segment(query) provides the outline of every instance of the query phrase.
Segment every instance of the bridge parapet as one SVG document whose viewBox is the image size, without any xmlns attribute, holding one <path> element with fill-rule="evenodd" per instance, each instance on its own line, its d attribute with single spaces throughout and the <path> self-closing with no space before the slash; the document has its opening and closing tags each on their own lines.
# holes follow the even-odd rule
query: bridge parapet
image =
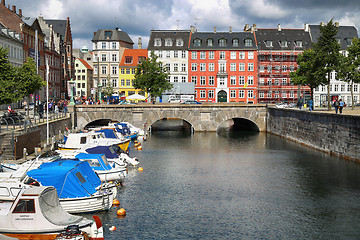
<svg viewBox="0 0 360 240">
<path fill-rule="evenodd" d="M 157 104 L 153 104 L 143 103 L 145 104 L 113 105 L 104 104 L 100 105 L 77 105 L 72 108 L 74 125 L 79 129 L 81 129 L 91 122 L 101 119 L 109 119 L 129 122 L 138 127 L 143 128 L 145 124 L 147 128 L 157 121 L 166 118 L 177 118 L 185 120 L 192 125 L 195 131 L 216 131 L 221 123 L 227 120 L 238 118 L 246 119 L 256 124 L 260 131 L 266 131 L 267 106 L 264 104 L 251 105 L 235 103 L 220 103 L 198 104 L 167 104 L 163 103 Z"/>
</svg>

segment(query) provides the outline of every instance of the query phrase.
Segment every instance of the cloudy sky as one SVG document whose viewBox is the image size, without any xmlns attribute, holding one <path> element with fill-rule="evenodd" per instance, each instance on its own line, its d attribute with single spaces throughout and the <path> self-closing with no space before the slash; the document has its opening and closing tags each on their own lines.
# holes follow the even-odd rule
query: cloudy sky
<svg viewBox="0 0 360 240">
<path fill-rule="evenodd" d="M 6 5 L 15 5 L 17 10 L 22 9 L 23 16 L 30 17 L 37 17 L 41 15 L 46 19 L 63 19 L 70 18 L 73 38 L 75 48 L 80 48 L 85 45 L 92 50 L 91 38 L 98 29 L 113 29 L 117 27 L 129 34 L 134 43 L 134 49 L 137 45 L 138 37 L 142 37 L 143 47 L 147 48 L 150 30 L 166 30 L 177 29 L 186 30 L 190 29 L 190 25 L 195 25 L 198 31 L 213 31 L 215 25 L 218 31 L 228 31 L 231 25 L 233 31 L 243 31 L 245 24 L 257 24 L 257 28 L 274 28 L 279 24 L 284 28 L 303 28 L 304 23 L 318 24 L 322 21 L 327 23 L 331 18 L 343 25 L 350 25 L 360 28 L 360 4 L 357 0 L 251 0 L 130 0 L 22 0 L 6 0 Z"/>
</svg>

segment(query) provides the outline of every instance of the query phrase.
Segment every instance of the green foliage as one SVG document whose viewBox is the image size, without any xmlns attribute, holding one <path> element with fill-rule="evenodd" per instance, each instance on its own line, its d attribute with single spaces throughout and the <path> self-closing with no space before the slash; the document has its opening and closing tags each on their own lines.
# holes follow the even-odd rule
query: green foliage
<svg viewBox="0 0 360 240">
<path fill-rule="evenodd" d="M 157 61 L 157 56 L 152 51 L 150 57 L 142 61 L 137 67 L 134 81 L 133 82 L 133 88 L 140 89 L 147 92 L 153 97 L 160 96 L 163 92 L 172 88 L 172 84 L 167 81 L 168 74 L 165 68 L 166 67 L 162 67 L 162 63 Z"/>
<path fill-rule="evenodd" d="M 106 86 L 102 86 L 101 93 L 109 97 L 111 97 L 114 92 L 114 88 L 112 86 L 110 75 L 107 76 L 107 81 Z"/>
<path fill-rule="evenodd" d="M 8 60 L 7 53 L 8 53 L 6 49 L 0 48 L 0 104 L 6 104 L 18 101 L 27 96 L 33 93 L 37 90 L 46 85 L 46 84 L 42 79 L 36 72 L 36 67 L 34 62 L 32 58 L 28 58 L 26 63 L 23 64 L 22 67 L 15 67 L 10 64 Z"/>
</svg>

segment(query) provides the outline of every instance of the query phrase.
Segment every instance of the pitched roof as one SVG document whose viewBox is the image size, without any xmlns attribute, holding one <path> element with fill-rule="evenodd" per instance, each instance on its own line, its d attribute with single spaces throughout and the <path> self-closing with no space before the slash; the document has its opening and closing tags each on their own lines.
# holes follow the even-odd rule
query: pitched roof
<svg viewBox="0 0 360 240">
<path fill-rule="evenodd" d="M 311 41 L 310 34 L 303 29 L 257 29 L 255 32 L 257 44 L 259 50 L 303 50 L 311 47 Z M 302 47 L 296 46 L 294 41 L 302 41 Z M 272 41 L 272 47 L 266 47 L 266 41 Z M 287 42 L 287 46 L 280 46 L 283 41 Z"/>
<path fill-rule="evenodd" d="M 56 20 L 44 19 L 44 20 L 49 26 L 51 25 L 53 26 L 53 30 L 61 35 L 65 37 L 66 30 L 67 20 Z"/>
<path fill-rule="evenodd" d="M 152 30 L 150 34 L 150 36 L 148 46 L 148 50 L 187 50 L 190 36 L 190 30 Z M 165 46 L 165 39 L 171 39 L 172 42 L 172 46 Z M 162 45 L 158 46 L 154 46 L 155 39 L 160 39 Z M 183 45 L 181 46 L 177 45 L 176 42 L 177 38 L 183 40 Z"/>
<path fill-rule="evenodd" d="M 358 38 L 358 36 L 357 29 L 353 26 L 339 26 L 338 28 L 338 32 L 335 37 L 336 39 L 340 40 L 340 49 L 342 50 L 346 50 L 348 45 L 349 44 L 350 44 L 352 39 L 354 38 Z M 311 38 L 314 43 L 317 43 L 319 38 L 321 34 L 320 29 L 320 25 L 309 25 L 310 32 Z"/>
<path fill-rule="evenodd" d="M 204 49 L 208 50 L 212 49 L 217 50 L 222 49 L 226 50 L 235 49 L 256 49 L 256 46 L 254 34 L 250 32 L 196 32 L 192 34 L 189 48 L 192 49 Z M 251 45 L 253 46 L 245 46 L 245 39 L 251 39 L 253 44 Z M 221 38 L 226 40 L 226 45 L 221 47 L 219 43 Z M 194 41 L 196 39 L 200 39 L 201 43 L 200 42 L 200 46 L 195 46 Z M 208 46 L 207 40 L 212 38 L 213 42 L 213 46 Z M 236 46 L 233 45 L 233 41 L 234 39 L 238 39 L 238 45 Z"/>
<path fill-rule="evenodd" d="M 92 40 L 92 42 L 101 41 L 122 41 L 127 43 L 134 44 L 134 43 L 127 33 L 118 29 L 99 29 L 95 34 Z M 109 35 L 104 34 L 106 33 L 109 33 Z"/>
<path fill-rule="evenodd" d="M 93 70 L 93 69 L 84 59 L 78 58 L 77 59 L 88 69 Z"/>
<path fill-rule="evenodd" d="M 140 63 L 139 59 L 140 57 L 144 57 L 147 58 L 148 50 L 146 49 L 125 49 L 123 54 L 122 57 L 121 62 L 120 60 L 119 66 L 131 66 L 135 67 L 136 66 Z M 132 62 L 130 63 L 125 63 L 126 56 L 127 57 L 132 57 Z"/>
</svg>

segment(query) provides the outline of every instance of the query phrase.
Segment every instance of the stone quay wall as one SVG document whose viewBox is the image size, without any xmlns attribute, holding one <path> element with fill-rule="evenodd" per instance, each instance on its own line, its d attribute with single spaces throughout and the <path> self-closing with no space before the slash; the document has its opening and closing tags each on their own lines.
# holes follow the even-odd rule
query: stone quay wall
<svg viewBox="0 0 360 240">
<path fill-rule="evenodd" d="M 324 152 L 332 155 L 336 155 L 360 163 L 360 116 L 342 115 L 305 111 L 290 109 L 282 109 L 270 107 L 268 109 L 267 128 L 267 132 L 274 134 Z"/>
</svg>

